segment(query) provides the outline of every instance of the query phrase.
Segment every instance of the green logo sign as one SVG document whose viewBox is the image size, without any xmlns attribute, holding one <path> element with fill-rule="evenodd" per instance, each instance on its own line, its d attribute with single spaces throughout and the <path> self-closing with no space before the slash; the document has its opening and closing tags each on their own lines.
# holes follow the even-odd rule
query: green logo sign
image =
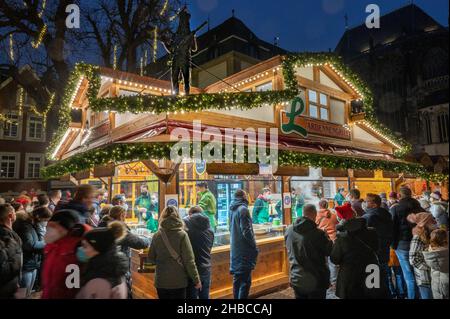
<svg viewBox="0 0 450 319">
<path fill-rule="evenodd" d="M 289 122 L 285 124 L 282 123 L 281 127 L 281 131 L 285 134 L 296 133 L 304 137 L 306 137 L 308 134 L 307 130 L 303 127 L 295 123 L 295 121 L 296 117 L 302 114 L 305 110 L 305 106 L 303 101 L 300 97 L 296 97 L 292 102 L 290 111 L 285 113 L 287 118 L 288 118 Z M 299 104 L 299 108 L 297 110 L 297 104 Z"/>
</svg>

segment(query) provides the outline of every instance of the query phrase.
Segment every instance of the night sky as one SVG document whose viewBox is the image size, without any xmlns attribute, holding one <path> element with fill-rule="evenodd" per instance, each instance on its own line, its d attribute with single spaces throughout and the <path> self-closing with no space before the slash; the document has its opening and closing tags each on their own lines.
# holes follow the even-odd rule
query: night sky
<svg viewBox="0 0 450 319">
<path fill-rule="evenodd" d="M 367 15 L 365 9 L 367 5 L 373 3 L 380 6 L 381 16 L 412 2 L 405 0 L 277 0 L 189 0 L 188 4 L 192 14 L 192 29 L 210 17 L 211 27 L 216 26 L 231 16 L 232 11 L 234 7 L 236 17 L 240 19 L 259 37 L 266 41 L 272 43 L 275 36 L 280 36 L 280 46 L 291 51 L 327 51 L 330 47 L 333 51 L 345 29 L 345 14 L 347 14 L 350 27 L 364 23 Z M 442 25 L 448 26 L 448 20 L 449 4 L 448 0 L 415 0 L 414 3 L 420 7 Z"/>
</svg>

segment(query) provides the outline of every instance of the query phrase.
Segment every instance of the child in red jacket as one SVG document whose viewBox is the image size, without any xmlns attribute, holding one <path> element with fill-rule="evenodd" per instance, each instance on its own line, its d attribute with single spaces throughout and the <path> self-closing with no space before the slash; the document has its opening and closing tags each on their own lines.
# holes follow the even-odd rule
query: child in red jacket
<svg viewBox="0 0 450 319">
<path fill-rule="evenodd" d="M 79 266 L 80 264 L 77 258 L 76 253 L 81 241 L 83 234 L 91 228 L 87 225 L 77 224 L 78 219 L 78 215 L 75 211 L 67 210 L 61 210 L 54 214 L 48 223 L 47 230 L 44 239 L 47 244 L 44 249 L 44 261 L 42 269 L 42 299 L 74 299 L 79 287 L 76 283 L 79 279 L 73 269 L 69 265 Z M 67 277 L 71 274 L 76 277 L 74 279 Z"/>
</svg>

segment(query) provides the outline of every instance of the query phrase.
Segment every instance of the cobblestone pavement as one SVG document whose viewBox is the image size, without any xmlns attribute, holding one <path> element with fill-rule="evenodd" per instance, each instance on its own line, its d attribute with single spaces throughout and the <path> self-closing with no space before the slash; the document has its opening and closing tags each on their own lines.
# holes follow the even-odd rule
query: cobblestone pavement
<svg viewBox="0 0 450 319">
<path fill-rule="evenodd" d="M 294 293 L 291 287 L 283 290 L 259 297 L 259 299 L 294 299 Z M 338 299 L 340 298 L 336 297 L 334 289 L 328 289 L 326 299 Z"/>
</svg>

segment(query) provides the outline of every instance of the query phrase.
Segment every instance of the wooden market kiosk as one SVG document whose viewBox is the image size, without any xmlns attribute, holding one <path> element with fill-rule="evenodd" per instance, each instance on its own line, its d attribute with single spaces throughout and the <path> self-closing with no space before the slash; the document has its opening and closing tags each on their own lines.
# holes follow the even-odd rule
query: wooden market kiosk
<svg viewBox="0 0 450 319">
<path fill-rule="evenodd" d="M 368 192 L 388 192 L 399 186 L 404 175 L 419 171 L 417 166 L 395 158 L 394 153 L 405 146 L 372 122 L 364 112 L 354 113 L 353 103 L 369 103 L 368 94 L 359 80 L 331 54 L 301 54 L 290 57 L 278 56 L 248 68 L 202 90 L 194 88 L 184 109 L 172 109 L 175 100 L 169 100 L 167 112 L 163 112 L 155 106 L 171 95 L 170 82 L 99 67 L 77 67 L 68 90 L 69 97 L 68 111 L 80 113 L 80 123 L 67 122 L 52 150 L 52 156 L 60 161 L 45 169 L 46 176 L 54 178 L 62 176 L 77 183 L 89 183 L 108 188 L 111 195 L 124 194 L 128 200 L 130 223 L 135 222 L 134 203 L 139 194 L 139 185 L 146 184 L 158 200 L 159 212 L 164 208 L 166 195 L 177 195 L 181 213 L 197 203 L 195 183 L 205 179 L 218 200 L 218 227 L 212 259 L 211 298 L 232 298 L 232 278 L 229 272 L 229 238 L 226 223 L 231 194 L 237 187 L 248 191 L 251 207 L 262 188 L 269 187 L 272 192 L 274 201 L 282 201 L 282 225 L 288 225 L 292 222 L 291 209 L 282 200 L 283 194 L 302 188 L 307 202 L 315 202 L 321 198 L 328 198 L 331 204 L 338 188 L 359 188 L 364 196 Z M 218 128 L 220 133 L 227 128 L 258 128 L 278 130 L 278 146 L 281 162 L 276 170 L 266 175 L 261 174 L 258 163 L 210 163 L 198 165 L 188 161 L 176 164 L 166 159 L 171 140 L 170 135 L 176 128 L 183 128 L 194 135 L 193 120 L 201 121 L 203 129 Z M 254 273 L 251 294 L 255 295 L 287 285 L 289 269 L 284 245 L 283 228 L 273 227 L 262 229 L 255 225 L 255 231 L 260 252 Z M 133 257 L 133 271 L 134 293 L 136 298 L 157 298 L 152 267 L 145 262 L 145 253 L 135 251 Z M 217 101 L 217 107 L 204 105 L 200 97 L 214 95 L 218 101 L 225 96 L 232 105 L 225 108 Z M 298 111 L 289 103 L 297 95 L 303 103 L 303 109 L 291 120 L 289 116 Z M 228 97 L 234 93 L 246 96 L 241 108 Z M 308 134 L 300 134 L 294 128 L 302 127 Z M 285 92 L 293 87 L 300 90 L 294 94 Z M 258 99 L 261 93 L 267 100 Z"/>
</svg>

